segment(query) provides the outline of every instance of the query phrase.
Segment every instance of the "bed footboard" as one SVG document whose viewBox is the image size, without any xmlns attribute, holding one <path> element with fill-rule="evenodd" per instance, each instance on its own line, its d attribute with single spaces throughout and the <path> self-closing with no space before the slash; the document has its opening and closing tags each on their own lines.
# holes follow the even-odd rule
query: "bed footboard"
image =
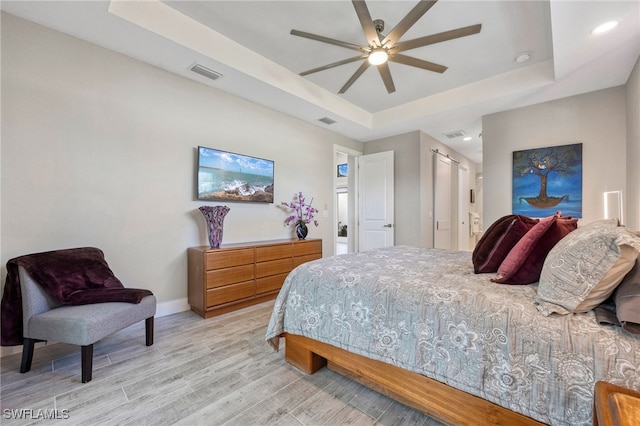
<svg viewBox="0 0 640 426">
<path fill-rule="evenodd" d="M 326 365 L 331 369 L 399 402 L 447 424 L 460 425 L 477 425 L 480 419 L 485 425 L 543 425 L 540 422 L 459 390 L 427 377 L 395 366 L 354 354 L 342 349 L 301 336 L 285 333 L 285 360 L 310 375 Z"/>
</svg>

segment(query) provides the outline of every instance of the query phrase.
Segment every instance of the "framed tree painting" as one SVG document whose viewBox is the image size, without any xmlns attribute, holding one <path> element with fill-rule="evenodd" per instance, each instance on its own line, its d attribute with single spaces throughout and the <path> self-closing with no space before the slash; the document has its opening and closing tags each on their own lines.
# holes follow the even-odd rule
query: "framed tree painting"
<svg viewBox="0 0 640 426">
<path fill-rule="evenodd" d="M 582 217 L 582 143 L 517 151 L 513 152 L 512 210 L 514 214 L 520 214 L 532 217 L 546 217 L 561 211 L 563 216 Z"/>
</svg>

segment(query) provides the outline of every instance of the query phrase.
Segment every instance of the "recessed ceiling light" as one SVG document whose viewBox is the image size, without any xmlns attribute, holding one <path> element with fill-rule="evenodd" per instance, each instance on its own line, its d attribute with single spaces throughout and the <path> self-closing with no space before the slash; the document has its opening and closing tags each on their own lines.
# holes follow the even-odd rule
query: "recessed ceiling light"
<svg viewBox="0 0 640 426">
<path fill-rule="evenodd" d="M 515 58 L 515 62 L 519 63 L 523 63 L 529 61 L 531 58 L 531 54 L 527 52 L 525 52 L 520 54 Z"/>
<path fill-rule="evenodd" d="M 609 21 L 599 25 L 591 30 L 591 33 L 596 35 L 605 33 L 611 30 L 617 26 L 618 25 L 618 21 Z"/>
<path fill-rule="evenodd" d="M 468 137 L 463 138 L 463 141 L 468 141 L 472 140 L 472 137 L 466 136 Z"/>
</svg>

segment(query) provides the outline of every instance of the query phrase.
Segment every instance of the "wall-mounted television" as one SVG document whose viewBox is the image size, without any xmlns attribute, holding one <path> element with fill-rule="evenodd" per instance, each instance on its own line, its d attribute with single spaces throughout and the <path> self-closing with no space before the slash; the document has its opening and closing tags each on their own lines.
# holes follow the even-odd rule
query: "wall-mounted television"
<svg viewBox="0 0 640 426">
<path fill-rule="evenodd" d="M 197 199 L 203 201 L 230 202 L 250 202 L 273 203 L 274 197 L 274 161 L 249 156 L 216 149 L 198 146 L 197 183 Z"/>
</svg>

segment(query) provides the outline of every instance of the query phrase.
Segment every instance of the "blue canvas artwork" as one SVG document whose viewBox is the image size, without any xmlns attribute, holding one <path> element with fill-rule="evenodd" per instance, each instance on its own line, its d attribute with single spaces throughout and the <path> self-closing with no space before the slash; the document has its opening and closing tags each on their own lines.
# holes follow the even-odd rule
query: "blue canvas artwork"
<svg viewBox="0 0 640 426">
<path fill-rule="evenodd" d="M 574 144 L 517 151 L 513 151 L 512 213 L 532 217 L 544 217 L 552 215 L 559 211 L 565 216 L 582 218 L 582 143 Z"/>
</svg>

